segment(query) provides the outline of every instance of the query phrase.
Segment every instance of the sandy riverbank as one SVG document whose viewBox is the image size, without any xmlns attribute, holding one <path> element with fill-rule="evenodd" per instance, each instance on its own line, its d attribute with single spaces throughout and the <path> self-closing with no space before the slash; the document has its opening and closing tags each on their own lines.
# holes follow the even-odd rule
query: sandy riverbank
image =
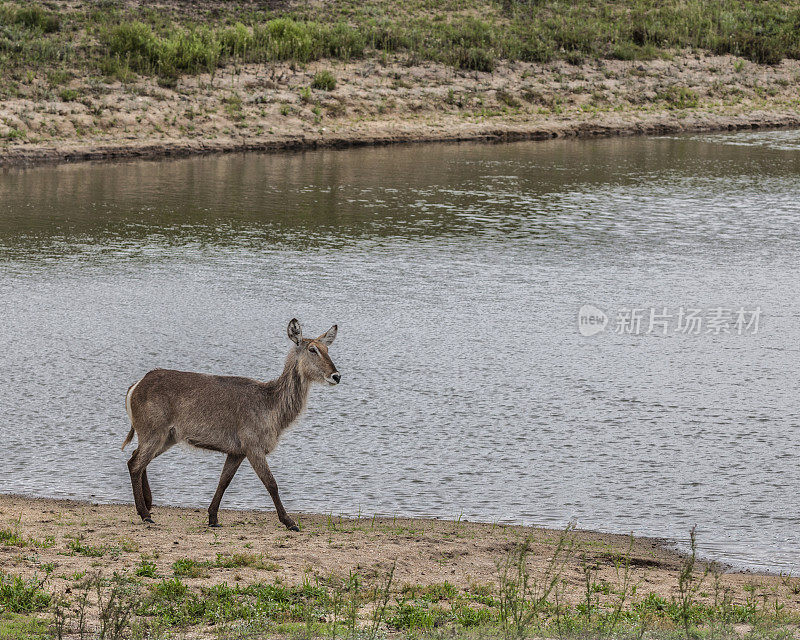
<svg viewBox="0 0 800 640">
<path fill-rule="evenodd" d="M 154 506 L 155 526 L 142 525 L 132 505 L 100 505 L 68 500 L 36 499 L 4 495 L 0 497 L 0 518 L 4 527 L 13 527 L 23 538 L 55 541 L 51 547 L 37 549 L 36 562 L 25 561 L 26 548 L 0 547 L 0 570 L 35 573 L 43 563 L 57 562 L 58 572 L 69 575 L 85 570 L 123 571 L 137 561 L 142 553 L 158 556 L 157 564 L 165 573 L 176 560 L 188 557 L 200 561 L 214 560 L 218 554 L 258 554 L 270 563 L 269 569 L 222 569 L 192 583 L 197 586 L 224 581 L 282 580 L 290 584 L 300 584 L 308 573 L 321 576 L 359 571 L 376 576 L 385 572 L 396 562 L 395 579 L 400 583 L 428 585 L 448 581 L 459 586 L 497 581 L 497 567 L 513 546 L 531 536 L 534 543 L 534 567 L 542 570 L 562 532 L 538 528 L 420 519 L 363 517 L 356 519 L 306 514 L 300 515 L 301 533 L 287 532 L 272 511 L 220 511 L 220 528 L 208 528 L 205 510 Z M 630 555 L 637 575 L 655 588 L 669 593 L 682 557 L 668 549 L 664 540 L 635 537 Z M 629 552 L 631 537 L 580 531 L 573 531 L 568 536 L 591 557 L 613 572 L 613 556 Z M 120 549 L 99 557 L 68 553 L 71 541 L 78 537 L 86 547 Z M 731 574 L 732 584 L 753 575 Z M 570 577 L 578 579 L 578 565 L 570 565 Z M 759 580 L 773 581 L 773 577 L 759 576 Z"/>
<path fill-rule="evenodd" d="M 98 505 L 73 501 L 0 496 L 0 519 L 3 543 L 0 547 L 0 573 L 36 581 L 47 575 L 43 588 L 55 599 L 76 597 L 88 576 L 107 580 L 116 574 L 134 585 L 141 620 L 151 625 L 156 614 L 141 604 L 173 596 L 179 585 L 181 598 L 193 597 L 192 606 L 222 592 L 244 599 L 255 589 L 307 590 L 313 583 L 330 603 L 332 585 L 351 583 L 355 575 L 361 588 L 371 588 L 375 598 L 392 575 L 385 626 L 388 631 L 400 631 L 410 607 L 419 607 L 427 615 L 434 610 L 448 625 L 453 611 L 486 611 L 487 624 L 497 625 L 496 607 L 503 592 L 504 572 L 511 566 L 511 576 L 520 568 L 513 561 L 522 544 L 529 543 L 529 552 L 522 564 L 531 584 L 546 585 L 556 575 L 555 590 L 549 597 L 578 612 L 587 595 L 599 612 L 611 610 L 624 592 L 623 609 L 639 616 L 644 607 L 656 602 L 655 616 L 668 616 L 652 628 L 675 628 L 674 608 L 681 598 L 681 574 L 686 575 L 687 558 L 671 551 L 662 540 L 577 531 L 563 532 L 537 528 L 436 520 L 368 517 L 349 519 L 319 515 L 300 515 L 301 533 L 285 531 L 271 511 L 221 511 L 222 529 L 209 529 L 203 509 L 155 508 L 156 526 L 143 526 L 130 505 Z M 778 616 L 782 626 L 792 625 L 800 612 L 800 583 L 784 576 L 715 571 L 699 562 L 694 566 L 692 599 L 698 612 L 693 624 L 714 624 L 715 611 L 739 612 L 729 620 L 747 622 L 729 627 L 744 635 L 757 627 L 750 616 Z M 192 638 L 210 634 L 207 605 L 183 625 L 161 611 L 161 617 Z M 365 599 L 359 616 L 367 621 L 376 601 Z M 291 620 L 301 614 L 282 612 L 276 620 Z M 319 621 L 330 624 L 330 613 L 319 615 Z"/>
</svg>

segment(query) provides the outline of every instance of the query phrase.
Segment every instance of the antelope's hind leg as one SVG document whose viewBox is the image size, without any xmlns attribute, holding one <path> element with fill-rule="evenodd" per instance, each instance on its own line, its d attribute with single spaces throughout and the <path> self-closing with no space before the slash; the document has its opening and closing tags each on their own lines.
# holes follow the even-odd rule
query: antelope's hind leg
<svg viewBox="0 0 800 640">
<path fill-rule="evenodd" d="M 150 491 L 149 484 L 146 479 L 146 467 L 152 460 L 170 448 L 175 442 L 171 441 L 165 442 L 147 443 L 138 447 L 133 453 L 128 463 L 135 503 L 137 512 L 145 523 L 154 524 L 149 510 L 152 505 L 152 497 Z"/>
<path fill-rule="evenodd" d="M 141 452 L 141 448 L 137 448 L 133 453 L 127 464 L 129 469 L 136 511 L 143 521 L 151 523 L 153 522 L 144 497 L 143 480 L 143 473 L 149 460 L 143 465 L 141 461 L 142 457 Z"/>
<path fill-rule="evenodd" d="M 219 527 L 218 518 L 218 510 L 224 493 L 245 457 L 244 455 L 239 455 L 229 454 L 226 459 L 220 478 L 217 489 L 208 510 L 209 522 L 209 527 Z"/>
<path fill-rule="evenodd" d="M 142 473 L 142 481 L 143 497 L 146 509 L 150 512 L 152 509 L 152 495 L 149 483 L 146 469 L 144 469 Z"/>
</svg>

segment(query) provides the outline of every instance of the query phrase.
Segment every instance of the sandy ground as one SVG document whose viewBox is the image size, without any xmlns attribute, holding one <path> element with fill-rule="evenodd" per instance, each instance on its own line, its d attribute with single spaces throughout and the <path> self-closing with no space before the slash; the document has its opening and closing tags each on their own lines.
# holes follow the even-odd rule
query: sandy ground
<svg viewBox="0 0 800 640">
<path fill-rule="evenodd" d="M 287 532 L 272 512 L 221 511 L 222 528 L 208 528 L 204 509 L 154 508 L 155 526 L 142 525 L 131 505 L 99 505 L 73 501 L 0 496 L 0 525 L 15 532 L 28 543 L 0 545 L 0 571 L 28 577 L 41 576 L 47 563 L 54 563 L 49 586 L 57 592 L 69 588 L 78 572 L 132 573 L 144 556 L 155 561 L 159 577 L 142 579 L 150 583 L 172 575 L 172 562 L 186 558 L 204 562 L 239 554 L 258 555 L 256 566 L 210 569 L 205 577 L 184 579 L 191 587 L 278 581 L 290 585 L 301 584 L 303 580 L 360 573 L 366 580 L 383 578 L 395 564 L 394 585 L 428 585 L 447 581 L 462 588 L 497 584 L 500 568 L 514 547 L 528 538 L 532 542 L 530 564 L 532 575 L 542 577 L 563 532 L 537 528 L 422 519 L 364 518 L 356 519 L 300 514 L 301 533 Z M 572 548 L 564 566 L 567 599 L 582 597 L 585 563 L 597 570 L 594 581 L 618 584 L 622 578 L 619 558 L 629 556 L 630 580 L 641 595 L 653 592 L 668 598 L 677 595 L 678 574 L 685 559 L 668 548 L 663 540 L 577 531 L 566 534 Z M 800 584 L 784 576 L 723 572 L 719 577 L 719 588 L 729 588 L 736 602 L 743 603 L 754 594 L 765 600 L 779 599 L 787 612 L 800 610 Z M 102 549 L 102 556 L 87 556 L 75 551 L 73 540 L 80 539 L 81 546 Z M 715 586 L 713 576 L 707 576 L 702 595 L 710 598 Z M 706 566 L 699 563 L 696 571 L 701 574 Z"/>
<path fill-rule="evenodd" d="M 184 76 L 173 86 L 160 86 L 154 78 L 139 78 L 125 84 L 76 74 L 63 88 L 52 88 L 44 78 L 31 77 L 15 99 L 0 102 L 0 164 L 128 157 L 152 157 L 228 151 L 329 147 L 416 141 L 532 139 L 566 136 L 597 136 L 745 128 L 800 126 L 800 60 L 786 60 L 775 66 L 758 65 L 735 57 L 684 53 L 667 60 L 637 61 L 598 61 L 576 66 L 563 61 L 544 64 L 502 62 L 493 73 L 459 71 L 441 64 L 412 62 L 401 55 L 348 62 L 322 61 L 303 66 L 292 64 L 248 65 L 223 69 L 213 76 Z M 315 73 L 329 69 L 338 81 L 332 91 L 309 88 Z"/>
</svg>

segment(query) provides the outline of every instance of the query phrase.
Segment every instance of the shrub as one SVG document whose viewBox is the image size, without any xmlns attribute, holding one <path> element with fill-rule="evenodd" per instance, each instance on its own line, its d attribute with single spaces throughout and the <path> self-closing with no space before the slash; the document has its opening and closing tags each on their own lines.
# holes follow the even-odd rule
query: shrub
<svg viewBox="0 0 800 640">
<path fill-rule="evenodd" d="M 36 6 L 32 6 L 17 10 L 14 22 L 32 30 L 37 30 L 46 33 L 52 33 L 60 30 L 60 20 L 57 14 L 46 11 L 40 7 Z"/>
<path fill-rule="evenodd" d="M 46 608 L 50 602 L 50 595 L 41 589 L 45 581 L 38 582 L 34 580 L 25 580 L 18 576 L 11 576 L 0 573 L 0 608 L 15 613 L 22 613 L 39 611 Z"/>
<path fill-rule="evenodd" d="M 493 71 L 495 64 L 495 56 L 490 50 L 482 48 L 472 47 L 473 48 L 456 50 L 453 61 L 454 66 L 462 69 L 489 72 Z"/>
<path fill-rule="evenodd" d="M 311 86 L 316 89 L 327 91 L 332 91 L 336 86 L 336 78 L 330 71 L 324 70 L 315 74 Z"/>
<path fill-rule="evenodd" d="M 657 99 L 662 100 L 667 103 L 669 109 L 676 109 L 693 108 L 698 106 L 698 97 L 696 93 L 686 87 L 673 86 L 656 94 Z"/>
</svg>

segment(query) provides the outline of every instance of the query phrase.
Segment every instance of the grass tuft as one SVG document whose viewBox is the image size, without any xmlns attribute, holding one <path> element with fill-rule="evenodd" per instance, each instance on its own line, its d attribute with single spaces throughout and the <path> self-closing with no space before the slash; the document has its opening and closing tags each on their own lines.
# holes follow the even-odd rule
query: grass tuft
<svg viewBox="0 0 800 640">
<path fill-rule="evenodd" d="M 6 546 L 15 546 L 22 547 L 27 546 L 28 542 L 26 539 L 21 536 L 17 530 L 7 529 L 0 529 L 0 543 Z"/>
<path fill-rule="evenodd" d="M 81 536 L 77 536 L 68 543 L 68 548 L 75 554 L 88 557 L 102 557 L 106 551 L 106 547 L 100 546 L 94 546 L 83 543 L 83 539 Z"/>
<path fill-rule="evenodd" d="M 331 91 L 335 89 L 337 80 L 334 75 L 328 70 L 324 70 L 315 74 L 311 84 L 312 88 L 327 91 Z"/>
</svg>

